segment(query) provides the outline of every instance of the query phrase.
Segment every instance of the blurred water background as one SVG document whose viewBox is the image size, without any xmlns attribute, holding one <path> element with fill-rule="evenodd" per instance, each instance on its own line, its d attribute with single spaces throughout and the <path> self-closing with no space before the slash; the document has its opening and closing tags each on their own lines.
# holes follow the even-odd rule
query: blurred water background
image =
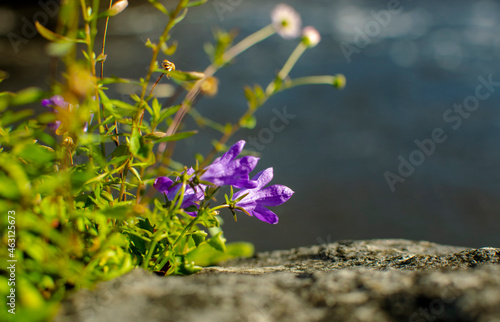
<svg viewBox="0 0 500 322">
<path fill-rule="evenodd" d="M 229 241 L 252 241 L 259 250 L 279 249 L 344 239 L 403 238 L 474 247 L 500 246 L 500 86 L 493 86 L 489 98 L 479 101 L 474 111 L 460 114 L 452 110 L 455 104 L 462 104 L 474 95 L 481 77 L 500 82 L 500 1 L 375 1 L 351 0 L 337 1 L 318 0 L 314 1 L 283 1 L 299 10 L 304 25 L 314 25 L 321 33 L 322 43 L 305 53 L 291 73 L 291 77 L 343 73 L 347 79 L 347 87 L 340 92 L 327 85 L 301 87 L 275 95 L 257 114 L 257 128 L 238 132 L 231 142 L 258 136 L 261 130 L 269 127 L 276 110 L 296 115 L 283 129 L 265 142 L 257 172 L 273 165 L 275 174 L 273 182 L 287 185 L 297 192 L 288 203 L 273 209 L 280 217 L 279 225 L 269 225 L 241 214 L 235 224 L 229 212 L 223 212 L 225 234 Z M 212 32 L 218 27 L 228 30 L 236 27 L 241 38 L 270 23 L 270 11 L 279 2 L 258 0 L 210 1 L 203 6 L 192 8 L 184 22 L 174 29 L 171 37 L 180 41 L 177 53 L 169 58 L 181 70 L 203 70 L 209 63 L 202 44 L 213 40 Z M 216 73 L 220 83 L 219 95 L 212 99 L 203 98 L 196 107 L 199 112 L 221 122 L 234 121 L 247 109 L 242 88 L 245 84 L 267 85 L 295 47 L 298 41 L 284 40 L 275 35 L 238 57 L 235 64 Z M 143 45 L 148 38 L 158 38 L 166 23 L 166 18 L 145 1 L 131 1 L 130 7 L 110 21 L 105 74 L 131 78 L 143 77 L 150 58 L 150 50 Z M 44 51 L 45 41 L 38 36 L 20 45 L 16 53 L 7 36 L 10 31 L 22 36 L 23 17 L 30 19 L 41 10 L 37 0 L 0 3 L 0 69 L 8 71 L 11 78 L 0 84 L 0 90 L 17 90 L 31 85 L 48 89 L 49 60 Z M 441 128 L 446 138 L 403 182 L 397 182 L 392 192 L 384 175 L 388 171 L 397 175 L 401 156 L 406 160 L 418 148 L 414 141 L 430 139 L 435 128 Z M 176 160 L 193 165 L 195 152 L 208 153 L 211 140 L 219 138 L 217 133 L 205 128 L 203 133 L 178 145 Z M 111 97 L 126 99 L 136 89 L 124 86 L 114 86 Z M 157 93 L 166 96 L 174 89 L 165 78 Z M 396 7 L 398 12 L 382 17 L 379 10 L 387 10 Z M 163 1 L 167 7 L 173 7 L 177 1 Z M 345 48 L 358 49 L 345 56 Z M 185 127 L 196 127 L 189 119 Z M 443 119 L 445 115 L 456 118 L 452 121 Z"/>
</svg>

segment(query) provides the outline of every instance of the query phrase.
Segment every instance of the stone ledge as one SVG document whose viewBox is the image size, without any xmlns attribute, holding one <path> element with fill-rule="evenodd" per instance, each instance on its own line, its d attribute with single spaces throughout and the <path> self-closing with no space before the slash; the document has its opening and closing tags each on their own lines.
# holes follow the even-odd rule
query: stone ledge
<svg viewBox="0 0 500 322">
<path fill-rule="evenodd" d="M 330 244 L 256 254 L 255 258 L 230 261 L 221 266 L 205 268 L 200 274 L 181 277 L 159 277 L 139 269 L 117 279 L 100 284 L 94 291 L 82 290 L 65 301 L 55 321 L 284 321 L 500 321 L 500 248 L 468 249 L 425 242 L 402 240 L 368 240 L 364 241 L 343 241 Z"/>
</svg>

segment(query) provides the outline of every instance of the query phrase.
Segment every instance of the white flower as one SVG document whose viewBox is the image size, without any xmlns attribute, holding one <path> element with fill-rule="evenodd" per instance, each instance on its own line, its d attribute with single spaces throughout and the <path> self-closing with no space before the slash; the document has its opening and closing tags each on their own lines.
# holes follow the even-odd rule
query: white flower
<svg viewBox="0 0 500 322">
<path fill-rule="evenodd" d="M 286 39 L 290 39 L 298 37 L 300 35 L 301 25 L 301 19 L 299 14 L 291 7 L 285 4 L 278 4 L 273 10 L 271 14 L 272 23 L 277 33 L 282 37 Z"/>
<path fill-rule="evenodd" d="M 302 40 L 306 46 L 310 47 L 314 47 L 315 46 L 320 42 L 321 38 L 320 34 L 319 33 L 314 27 L 310 26 L 305 26 L 302 32 L 303 39 L 302 37 Z"/>
</svg>

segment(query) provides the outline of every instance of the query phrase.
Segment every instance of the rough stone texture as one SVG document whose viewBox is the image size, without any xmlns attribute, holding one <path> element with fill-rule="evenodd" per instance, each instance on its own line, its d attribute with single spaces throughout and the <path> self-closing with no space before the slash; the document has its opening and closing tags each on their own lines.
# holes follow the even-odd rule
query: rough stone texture
<svg viewBox="0 0 500 322">
<path fill-rule="evenodd" d="M 500 321 L 500 248 L 469 249 L 405 240 L 369 240 L 365 241 L 344 241 L 331 244 L 257 254 L 255 258 L 236 260 L 219 267 L 211 267 L 196 275 L 180 277 L 159 277 L 138 269 L 120 278 L 98 285 L 94 291 L 85 290 L 78 292 L 65 301 L 55 321 L 262 321 L 409 321 L 414 322 L 437 321 Z"/>
</svg>

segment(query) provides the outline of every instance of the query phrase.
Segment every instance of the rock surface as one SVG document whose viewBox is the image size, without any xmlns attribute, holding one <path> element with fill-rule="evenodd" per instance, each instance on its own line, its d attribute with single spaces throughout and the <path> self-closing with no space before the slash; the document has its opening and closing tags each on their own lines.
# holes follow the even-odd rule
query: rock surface
<svg viewBox="0 0 500 322">
<path fill-rule="evenodd" d="M 55 321 L 89 322 L 108 321 L 409 321 L 414 322 L 437 321 L 500 321 L 500 248 L 467 249 L 460 247 L 445 246 L 432 243 L 403 240 L 368 240 L 364 241 L 343 241 L 330 244 L 256 254 L 254 258 L 237 260 L 226 263 L 222 266 L 206 268 L 200 273 L 192 276 L 174 277 L 159 277 L 138 269 L 117 279 L 99 284 L 95 290 L 82 290 L 65 301 Z"/>
</svg>

